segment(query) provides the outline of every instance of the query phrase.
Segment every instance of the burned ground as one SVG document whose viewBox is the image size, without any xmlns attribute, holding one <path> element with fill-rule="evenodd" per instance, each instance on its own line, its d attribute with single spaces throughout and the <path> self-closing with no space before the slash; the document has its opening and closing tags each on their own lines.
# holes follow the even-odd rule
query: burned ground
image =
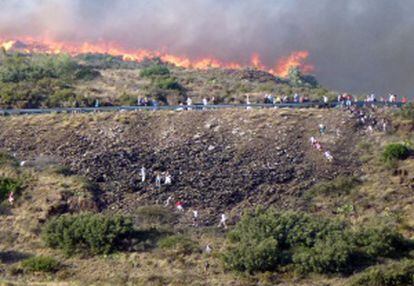
<svg viewBox="0 0 414 286">
<path fill-rule="evenodd" d="M 98 196 L 102 210 L 125 213 L 133 212 L 139 206 L 163 202 L 171 195 L 184 203 L 186 207 L 202 210 L 203 218 L 207 224 L 213 222 L 220 212 L 229 212 L 236 218 L 245 207 L 273 205 L 280 208 L 301 208 L 301 195 L 316 182 L 331 179 L 341 175 L 357 175 L 360 171 L 359 155 L 355 147 L 362 138 L 356 122 L 347 112 L 336 110 L 270 110 L 248 111 L 227 110 L 206 112 L 191 111 L 185 112 L 147 112 L 82 115 L 58 115 L 6 118 L 0 118 L 0 148 L 16 154 L 19 159 L 30 162 L 40 157 L 49 157 L 70 168 L 74 173 L 86 177 L 99 186 L 100 192 Z M 321 138 L 324 149 L 330 150 L 335 158 L 334 163 L 328 163 L 321 154 L 310 146 L 309 140 L 311 136 L 319 137 L 318 126 L 321 122 L 328 127 L 328 133 Z M 157 190 L 154 185 L 156 171 L 169 171 L 173 178 L 173 185 Z M 147 168 L 149 178 L 145 184 L 140 182 L 140 170 L 143 165 Z"/>
</svg>

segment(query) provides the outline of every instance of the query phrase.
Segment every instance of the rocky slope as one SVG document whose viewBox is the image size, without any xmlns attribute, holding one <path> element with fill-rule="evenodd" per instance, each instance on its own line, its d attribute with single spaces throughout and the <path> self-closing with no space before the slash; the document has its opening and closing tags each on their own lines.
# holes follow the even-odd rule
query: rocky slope
<svg viewBox="0 0 414 286">
<path fill-rule="evenodd" d="M 358 174 L 360 170 L 359 156 L 355 147 L 363 138 L 364 131 L 349 112 L 338 110 L 312 110 L 240 110 L 168 112 L 107 113 L 88 115 L 53 115 L 26 117 L 0 118 L 0 148 L 15 154 L 22 161 L 35 162 L 41 157 L 50 158 L 68 167 L 77 174 L 85 176 L 98 184 L 100 205 L 103 210 L 126 213 L 133 212 L 137 207 L 148 204 L 163 203 L 170 195 L 184 203 L 185 207 L 202 210 L 202 218 L 206 224 L 213 223 L 221 212 L 229 212 L 236 218 L 244 207 L 275 205 L 281 208 L 301 208 L 301 195 L 315 183 L 342 175 Z M 317 137 L 325 150 L 330 150 L 335 159 L 331 164 L 325 160 L 322 153 L 314 149 L 308 141 L 311 136 Z M 155 187 L 155 173 L 167 171 L 171 173 L 173 180 L 170 186 Z M 140 170 L 143 165 L 147 168 L 148 180 L 141 184 Z M 318 127 L 321 122 L 327 126 L 327 133 L 320 137 Z"/>
</svg>

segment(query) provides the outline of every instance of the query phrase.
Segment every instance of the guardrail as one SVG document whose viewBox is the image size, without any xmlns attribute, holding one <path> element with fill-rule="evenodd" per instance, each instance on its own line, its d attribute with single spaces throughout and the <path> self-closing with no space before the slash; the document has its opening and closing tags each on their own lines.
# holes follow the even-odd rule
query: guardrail
<svg viewBox="0 0 414 286">
<path fill-rule="evenodd" d="M 280 108 L 296 108 L 296 109 L 317 107 L 315 108 L 336 108 L 342 106 L 342 103 L 338 102 L 331 102 L 326 104 L 321 102 L 307 102 L 303 103 L 291 103 L 269 104 L 231 104 L 209 105 L 176 106 L 122 106 L 100 107 L 70 108 L 25 109 L 0 109 L 0 116 L 21 115 L 52 114 L 50 113 L 87 113 L 102 112 L 143 111 L 182 110 L 204 110 L 231 109 L 257 109 Z M 355 102 L 352 104 L 360 107 L 373 105 L 381 107 L 388 106 L 401 107 L 404 103 L 389 103 L 377 102 L 373 103 L 361 102 Z"/>
</svg>

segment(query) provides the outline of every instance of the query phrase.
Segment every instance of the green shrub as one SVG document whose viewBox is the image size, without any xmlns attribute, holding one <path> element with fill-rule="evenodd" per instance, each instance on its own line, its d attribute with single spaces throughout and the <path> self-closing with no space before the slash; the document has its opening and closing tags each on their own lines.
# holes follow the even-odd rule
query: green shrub
<svg viewBox="0 0 414 286">
<path fill-rule="evenodd" d="M 79 215 L 64 215 L 53 219 L 47 223 L 43 230 L 42 236 L 44 240 L 49 247 L 61 249 L 68 255 L 78 252 L 86 252 L 92 254 L 107 254 L 119 249 L 122 247 L 123 240 L 129 237 L 133 232 L 132 222 L 130 220 L 120 216 L 110 216 L 95 214 L 83 214 Z"/>
<path fill-rule="evenodd" d="M 22 187 L 22 182 L 20 181 L 5 177 L 0 177 L 0 202 L 1 202 L 7 199 L 9 194 L 12 192 L 16 193 L 15 194 L 15 196 L 18 195 Z"/>
<path fill-rule="evenodd" d="M 351 190 L 357 186 L 360 182 L 358 179 L 352 176 L 348 177 L 340 176 L 332 180 L 319 183 L 312 187 L 305 195 L 305 199 L 311 199 L 313 196 L 318 195 L 330 196 L 335 195 L 339 196 L 340 195 L 345 195 L 349 194 Z"/>
<path fill-rule="evenodd" d="M 398 115 L 402 117 L 404 119 L 410 120 L 414 122 L 414 103 L 410 103 L 406 105 L 398 112 Z"/>
<path fill-rule="evenodd" d="M 165 78 L 157 78 L 154 82 L 154 86 L 160 89 L 167 90 L 181 90 L 182 88 L 178 81 L 174 78 L 169 77 Z"/>
<path fill-rule="evenodd" d="M 340 223 L 312 217 L 303 213 L 288 212 L 284 213 L 279 213 L 273 210 L 259 210 L 254 213 L 244 216 L 233 231 L 229 233 L 229 238 L 233 245 L 224 254 L 223 258 L 228 267 L 237 271 L 247 271 L 251 272 L 262 271 L 267 271 L 270 269 L 276 269 L 279 264 L 285 264 L 289 261 L 292 254 L 292 250 L 297 247 L 313 247 L 317 240 L 322 239 L 330 233 L 344 230 L 344 225 Z M 269 250 L 263 248 L 264 245 L 271 247 Z"/>
<path fill-rule="evenodd" d="M 410 151 L 408 147 L 402 144 L 390 144 L 386 146 L 382 154 L 382 160 L 385 162 L 389 162 L 399 160 L 403 160 L 407 159 L 410 153 Z"/>
<path fill-rule="evenodd" d="M 138 104 L 138 100 L 137 96 L 135 96 L 128 94 L 124 92 L 124 94 L 123 92 L 119 98 L 117 98 L 117 103 L 123 106 L 135 106 Z"/>
<path fill-rule="evenodd" d="M 253 273 L 259 271 L 275 271 L 283 259 L 283 252 L 278 246 L 277 240 L 271 237 L 258 241 L 253 241 L 250 243 L 245 243 L 234 246 L 223 255 L 223 259 L 227 267 L 236 271 Z"/>
<path fill-rule="evenodd" d="M 30 272 L 44 272 L 48 273 L 55 272 L 59 270 L 60 264 L 57 260 L 51 257 L 45 256 L 35 256 L 37 257 L 32 257 L 25 260 L 21 263 L 21 266 L 25 271 Z"/>
<path fill-rule="evenodd" d="M 17 159 L 12 156 L 6 153 L 0 151 L 0 166 L 2 165 L 6 165 L 8 164 L 16 166 L 17 164 Z"/>
<path fill-rule="evenodd" d="M 170 71 L 166 66 L 160 65 L 152 65 L 152 66 L 142 69 L 140 73 L 140 76 L 145 78 L 146 77 L 162 76 L 166 76 L 170 75 Z"/>
<path fill-rule="evenodd" d="M 58 90 L 52 94 L 47 98 L 46 105 L 51 108 L 62 107 L 84 107 L 91 106 L 93 100 L 85 97 L 81 95 L 77 95 L 72 88 L 68 88 L 64 89 Z"/>
<path fill-rule="evenodd" d="M 414 285 L 414 261 L 410 260 L 404 260 L 404 261 L 393 263 L 389 265 L 383 266 L 375 266 L 368 269 L 351 279 L 347 285 L 350 286 L 407 286 Z"/>
<path fill-rule="evenodd" d="M 354 247 L 346 240 L 341 237 L 341 235 L 331 236 L 327 239 L 317 241 L 315 245 L 311 248 L 300 248 L 294 253 L 293 258 L 296 268 L 302 272 L 309 273 L 307 272 L 324 273 L 351 273 L 358 262 L 358 253 Z"/>
<path fill-rule="evenodd" d="M 400 255 L 404 253 L 409 248 L 409 244 L 404 238 L 401 234 L 391 227 L 379 224 L 375 226 L 369 227 L 362 227 L 358 230 L 353 233 L 352 238 L 352 243 L 362 250 L 360 251 L 373 258 L 380 257 L 392 257 Z"/>
<path fill-rule="evenodd" d="M 160 248 L 172 251 L 175 253 L 183 254 L 188 255 L 193 253 L 200 249 L 199 248 L 198 244 L 188 237 L 183 235 L 172 235 L 174 236 L 169 236 L 161 239 L 158 243 L 158 245 Z"/>
<path fill-rule="evenodd" d="M 405 239 L 391 227 L 377 225 L 373 226 L 364 226 L 358 230 L 354 230 L 342 222 L 314 217 L 298 212 L 291 212 L 279 213 L 273 210 L 258 210 L 254 213 L 245 215 L 228 236 L 230 244 L 222 257 L 227 267 L 236 271 L 259 272 L 276 270 L 281 266 L 289 265 L 304 273 L 312 272 L 323 273 L 340 273 L 347 274 L 376 262 L 380 258 L 386 258 L 406 255 L 412 246 L 410 242 Z"/>
</svg>

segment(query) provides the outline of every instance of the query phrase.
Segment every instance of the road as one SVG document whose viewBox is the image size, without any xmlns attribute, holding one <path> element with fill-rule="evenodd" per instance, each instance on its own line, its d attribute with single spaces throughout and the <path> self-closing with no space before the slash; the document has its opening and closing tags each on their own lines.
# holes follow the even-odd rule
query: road
<svg viewBox="0 0 414 286">
<path fill-rule="evenodd" d="M 24 109 L 0 109 L 0 116 L 21 115 L 51 114 L 54 113 L 82 113 L 105 112 L 144 111 L 179 110 L 189 109 L 194 110 L 206 110 L 229 109 L 255 109 L 278 108 L 295 108 L 297 109 L 314 107 L 319 108 L 325 107 L 326 108 L 337 108 L 342 104 L 338 102 L 332 102 L 328 104 L 325 104 L 321 102 L 308 102 L 306 103 L 292 103 L 270 104 L 252 104 L 248 105 L 244 104 L 232 104 L 212 105 L 202 106 L 204 105 L 182 106 L 160 106 L 156 107 L 150 106 L 114 106 L 110 107 L 66 108 Z M 392 106 L 401 107 L 403 103 L 375 103 L 357 102 L 353 104 L 361 107 L 368 104 L 370 105 L 374 104 L 379 107 Z"/>
</svg>

